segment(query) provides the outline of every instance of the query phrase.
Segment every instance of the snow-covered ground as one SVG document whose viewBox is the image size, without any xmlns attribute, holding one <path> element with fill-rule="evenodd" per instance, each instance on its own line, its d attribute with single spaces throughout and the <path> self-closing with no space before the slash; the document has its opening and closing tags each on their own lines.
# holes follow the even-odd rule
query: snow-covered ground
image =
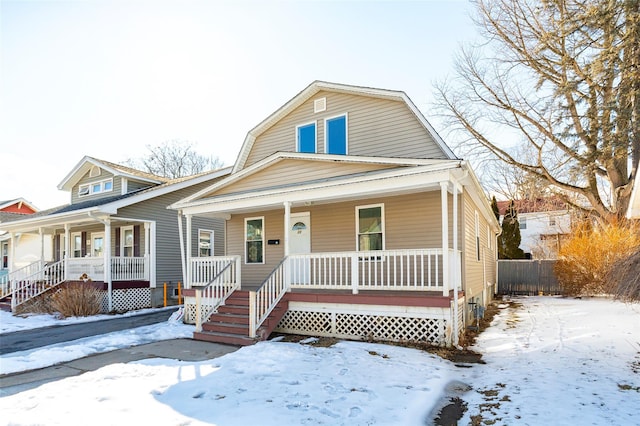
<svg viewBox="0 0 640 426">
<path fill-rule="evenodd" d="M 298 424 L 399 425 L 426 424 L 429 413 L 449 390 L 465 388 L 459 383 L 467 383 L 471 389 L 456 394 L 466 402 L 468 410 L 459 424 L 471 424 L 472 419 L 490 421 L 503 425 L 517 424 L 528 425 L 551 424 L 640 425 L 640 306 L 599 299 L 581 300 L 546 297 L 520 298 L 521 309 L 504 308 L 489 329 L 479 336 L 476 349 L 484 353 L 485 364 L 465 369 L 423 351 L 386 345 L 343 341 L 331 347 L 317 347 L 308 339 L 305 344 L 278 342 L 262 342 L 210 361 L 196 362 L 156 359 L 107 366 L 96 371 L 46 384 L 34 389 L 0 399 L 0 424 L 23 425 L 27 424 L 68 425 L 102 424 L 267 425 Z M 113 348 L 118 346 L 123 332 L 94 338 L 110 340 Z M 42 348 L 38 358 L 48 356 L 47 348 Z M 0 357 L 2 365 L 11 354 Z"/>
</svg>

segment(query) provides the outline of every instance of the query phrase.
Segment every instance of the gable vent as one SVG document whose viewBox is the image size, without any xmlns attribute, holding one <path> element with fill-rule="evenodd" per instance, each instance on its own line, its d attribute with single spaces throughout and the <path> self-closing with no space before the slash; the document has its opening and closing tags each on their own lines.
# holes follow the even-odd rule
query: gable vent
<svg viewBox="0 0 640 426">
<path fill-rule="evenodd" d="M 101 175 L 101 169 L 97 166 L 93 165 L 90 170 L 90 177 L 96 177 Z"/>
<path fill-rule="evenodd" d="M 326 97 L 325 97 L 314 100 L 314 113 L 322 112 L 326 110 Z"/>
</svg>

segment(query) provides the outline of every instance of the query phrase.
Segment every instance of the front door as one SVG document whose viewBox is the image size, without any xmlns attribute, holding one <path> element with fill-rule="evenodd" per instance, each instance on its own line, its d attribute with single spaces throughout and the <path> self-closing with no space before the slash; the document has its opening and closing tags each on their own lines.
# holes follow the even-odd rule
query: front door
<svg viewBox="0 0 640 426">
<path fill-rule="evenodd" d="M 92 251 L 91 256 L 94 257 L 103 257 L 104 253 L 103 254 L 104 244 L 104 233 L 92 233 L 91 237 L 92 241 L 91 250 Z"/>
<path fill-rule="evenodd" d="M 303 254 L 307 254 L 311 252 L 311 245 L 310 212 L 303 212 L 301 213 L 292 213 L 291 216 L 289 234 L 289 251 L 290 255 Z M 294 258 L 291 264 L 291 272 L 292 284 L 308 284 L 310 281 L 310 267 L 311 263 L 309 258 Z"/>
</svg>

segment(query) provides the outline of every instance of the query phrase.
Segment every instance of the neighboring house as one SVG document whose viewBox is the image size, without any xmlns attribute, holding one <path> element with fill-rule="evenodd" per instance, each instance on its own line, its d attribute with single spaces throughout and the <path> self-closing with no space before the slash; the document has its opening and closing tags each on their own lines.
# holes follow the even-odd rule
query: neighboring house
<svg viewBox="0 0 640 426">
<path fill-rule="evenodd" d="M 630 219 L 640 219 L 640 161 L 638 167 L 636 174 L 633 184 L 632 193 L 631 192 L 630 203 L 627 212 L 626 217 Z"/>
<path fill-rule="evenodd" d="M 33 205 L 23 198 L 11 199 L 13 200 L 0 201 L 0 222 L 19 219 L 31 214 L 38 212 L 38 208 Z M 8 273 L 10 260 L 9 256 L 10 250 L 10 238 L 9 234 L 0 228 L 0 283 Z M 38 248 L 39 240 L 35 240 L 25 237 L 22 246 L 22 250 L 16 253 L 16 263 L 24 262 L 28 262 L 34 253 L 39 253 Z"/>
<path fill-rule="evenodd" d="M 194 234 L 193 223 L 199 217 L 217 217 L 226 220 L 225 255 L 203 260 L 187 250 L 187 283 L 185 319 L 196 324 L 195 338 L 244 344 L 266 337 L 272 330 L 301 334 L 396 341 L 424 341 L 441 344 L 455 344 L 464 326 L 472 323 L 474 308 L 485 306 L 493 296 L 496 273 L 496 236 L 500 228 L 470 165 L 455 156 L 404 92 L 360 87 L 316 81 L 247 133 L 231 175 L 171 206 L 187 219 L 187 237 Z"/>
<path fill-rule="evenodd" d="M 567 204 L 557 198 L 539 198 L 531 200 L 514 200 L 517 212 L 521 237 L 520 247 L 528 258 L 535 259 L 556 259 L 559 250 L 563 243 L 569 236 L 571 231 L 572 216 Z M 502 220 L 510 201 L 498 201 L 498 207 Z"/>
<path fill-rule="evenodd" d="M 66 282 L 87 280 L 104 292 L 103 311 L 121 311 L 160 305 L 162 298 L 163 283 L 168 283 L 173 289 L 182 278 L 181 246 L 178 229 L 182 226 L 175 211 L 168 210 L 167 206 L 210 185 L 231 172 L 228 168 L 172 180 L 109 162 L 86 156 L 65 177 L 57 188 L 70 193 L 71 204 L 39 212 L 22 218 L 14 217 L 0 221 L 0 228 L 8 233 L 10 240 L 8 257 L 9 273 L 0 285 L 5 293 L 9 292 L 13 309 L 32 298 Z M 202 243 L 201 255 L 223 254 L 224 231 L 221 219 L 201 218 L 192 223 L 193 241 Z M 32 257 L 23 262 L 18 261 L 26 239 L 39 242 L 37 249 L 30 248 Z"/>
</svg>

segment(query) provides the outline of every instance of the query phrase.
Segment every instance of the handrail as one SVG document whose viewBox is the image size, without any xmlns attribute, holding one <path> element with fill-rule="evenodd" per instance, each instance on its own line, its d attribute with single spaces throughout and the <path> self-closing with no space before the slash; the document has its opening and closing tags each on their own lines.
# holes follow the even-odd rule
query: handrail
<svg viewBox="0 0 640 426">
<path fill-rule="evenodd" d="M 290 287 L 290 278 L 288 272 L 289 256 L 282 259 L 256 291 L 250 291 L 250 307 L 249 336 L 255 339 L 258 328 L 262 325 Z"/>
<path fill-rule="evenodd" d="M 12 311 L 21 304 L 43 293 L 65 281 L 65 259 L 48 265 L 40 270 L 21 280 L 15 280 L 11 282 L 12 286 Z"/>
<path fill-rule="evenodd" d="M 232 266 L 239 264 L 239 257 L 236 259 L 229 259 L 224 267 L 204 286 L 194 286 L 196 301 L 196 331 L 202 331 L 202 318 L 207 316 L 212 312 L 218 309 L 234 291 L 240 288 L 240 284 L 239 279 L 235 279 L 238 272 Z M 206 300 L 214 301 L 214 303 L 207 304 L 207 312 L 203 314 L 201 310 L 203 294 Z"/>
<path fill-rule="evenodd" d="M 31 275 L 41 270 L 44 266 L 44 261 L 38 260 L 18 269 L 0 277 L 0 297 L 4 297 L 9 295 L 12 293 L 12 289 L 10 283 L 15 280 L 19 280 Z"/>
</svg>

